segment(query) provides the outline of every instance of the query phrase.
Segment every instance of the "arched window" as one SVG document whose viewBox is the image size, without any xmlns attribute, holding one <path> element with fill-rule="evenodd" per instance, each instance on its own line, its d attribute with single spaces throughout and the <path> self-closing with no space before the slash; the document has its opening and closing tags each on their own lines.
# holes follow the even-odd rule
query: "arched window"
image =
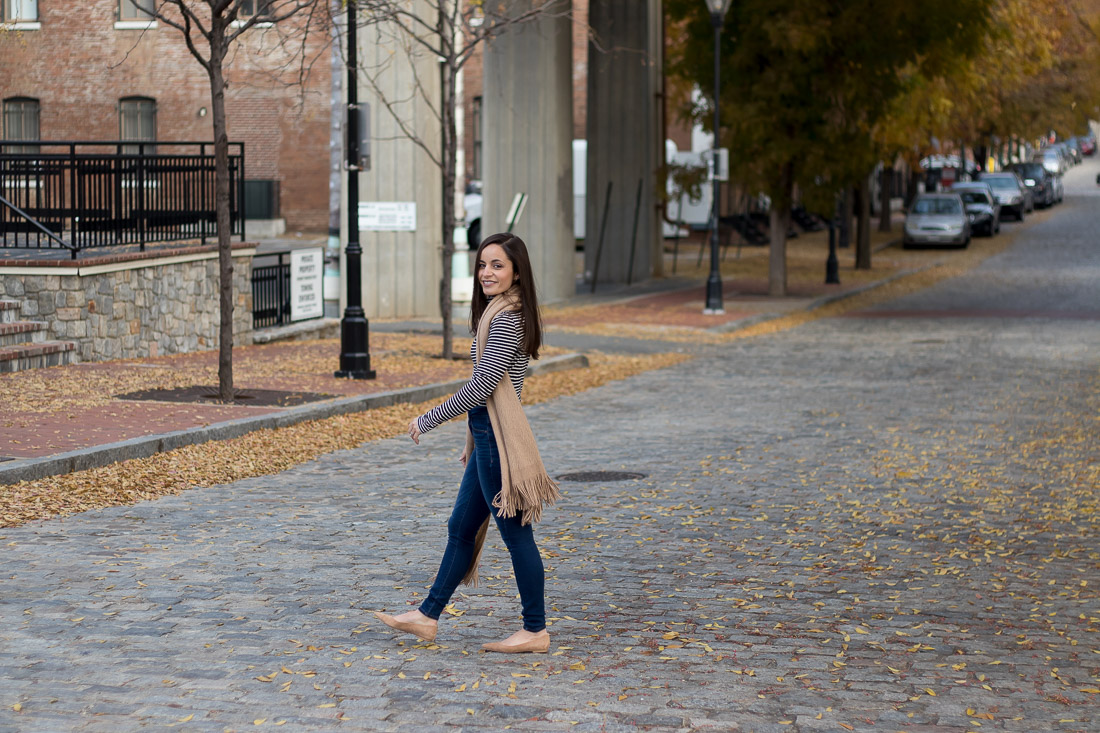
<svg viewBox="0 0 1100 733">
<path fill-rule="evenodd" d="M 25 97 L 13 97 L 3 100 L 3 139 L 8 140 L 19 140 L 36 141 L 40 140 L 40 129 L 39 125 L 40 105 L 37 99 Z M 5 146 L 5 152 L 14 153 L 39 153 L 39 145 L 24 145 L 12 146 Z"/>
<path fill-rule="evenodd" d="M 156 102 L 153 98 L 141 97 L 126 97 L 119 100 L 119 140 L 151 142 L 156 141 Z M 143 149 L 146 154 L 155 153 L 155 148 L 151 145 L 140 146 L 134 145 L 123 146 L 123 154 L 137 154 Z"/>
</svg>

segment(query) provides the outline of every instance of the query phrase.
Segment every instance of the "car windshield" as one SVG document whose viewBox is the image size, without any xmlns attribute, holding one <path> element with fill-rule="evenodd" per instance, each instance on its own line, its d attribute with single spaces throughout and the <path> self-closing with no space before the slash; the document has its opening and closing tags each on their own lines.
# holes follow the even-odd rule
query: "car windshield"
<svg viewBox="0 0 1100 733">
<path fill-rule="evenodd" d="M 1012 189 L 1017 189 L 1017 184 L 1014 178 L 1002 177 L 985 177 L 982 180 L 993 188 Z"/>
<path fill-rule="evenodd" d="M 987 194 L 979 191 L 961 191 L 960 195 L 963 201 L 968 204 L 988 204 L 989 202 Z"/>
<path fill-rule="evenodd" d="M 1020 164 L 1014 167 L 1015 171 L 1024 176 L 1031 178 L 1041 178 L 1045 169 L 1040 164 L 1034 163 L 1028 164 Z"/>
<path fill-rule="evenodd" d="M 955 214 L 960 213 L 959 203 L 958 200 L 949 198 L 923 198 L 916 201 L 913 208 L 913 212 L 917 214 Z"/>
</svg>

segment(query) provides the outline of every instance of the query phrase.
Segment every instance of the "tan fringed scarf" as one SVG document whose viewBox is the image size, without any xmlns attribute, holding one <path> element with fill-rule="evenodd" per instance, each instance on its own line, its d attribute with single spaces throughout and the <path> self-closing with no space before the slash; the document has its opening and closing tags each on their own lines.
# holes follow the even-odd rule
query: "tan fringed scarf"
<svg viewBox="0 0 1100 733">
<path fill-rule="evenodd" d="M 492 502 L 500 517 L 507 518 L 520 515 L 523 526 L 540 521 L 544 505 L 549 506 L 560 497 L 559 489 L 544 468 L 534 437 L 507 370 L 487 401 L 487 408 L 500 456 L 502 487 Z M 520 309 L 518 294 L 514 288 L 492 299 L 479 320 L 476 337 L 476 362 L 480 362 L 493 317 L 505 310 L 514 311 Z M 474 555 L 462 583 L 476 587 L 478 581 L 478 566 L 489 522 L 487 517 L 476 535 Z M 468 428 L 466 445 L 468 460 L 475 460 L 473 437 Z"/>
</svg>

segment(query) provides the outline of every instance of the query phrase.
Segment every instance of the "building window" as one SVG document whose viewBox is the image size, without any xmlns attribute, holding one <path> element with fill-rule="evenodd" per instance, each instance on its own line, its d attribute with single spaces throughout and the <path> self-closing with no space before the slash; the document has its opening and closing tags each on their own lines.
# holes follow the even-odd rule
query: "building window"
<svg viewBox="0 0 1100 733">
<path fill-rule="evenodd" d="M 154 20 L 154 16 L 156 0 L 120 0 L 119 5 L 119 21 L 141 21 L 148 22 Z"/>
<path fill-rule="evenodd" d="M 39 116 L 40 112 L 39 100 L 30 98 L 10 98 L 3 101 L 3 139 L 8 140 L 19 140 L 36 141 L 40 140 Z M 39 145 L 10 145 L 5 147 L 4 153 L 39 153 Z"/>
<path fill-rule="evenodd" d="M 4 23 L 25 23 L 38 21 L 37 0 L 0 0 L 0 7 L 2 7 L 0 18 Z"/>
<path fill-rule="evenodd" d="M 483 98 L 480 96 L 475 96 L 472 101 L 472 130 L 473 146 L 471 166 L 472 179 L 481 179 L 482 175 L 482 106 Z"/>
<path fill-rule="evenodd" d="M 270 16 L 273 0 L 241 0 L 238 15 L 242 18 L 249 18 L 255 14 L 261 17 L 265 17 Z"/>
<path fill-rule="evenodd" d="M 122 98 L 119 103 L 120 140 L 135 141 L 156 141 L 156 103 L 154 99 L 139 97 Z M 124 145 L 122 149 L 123 154 L 136 155 L 143 150 L 145 154 L 155 153 L 155 146 Z"/>
</svg>

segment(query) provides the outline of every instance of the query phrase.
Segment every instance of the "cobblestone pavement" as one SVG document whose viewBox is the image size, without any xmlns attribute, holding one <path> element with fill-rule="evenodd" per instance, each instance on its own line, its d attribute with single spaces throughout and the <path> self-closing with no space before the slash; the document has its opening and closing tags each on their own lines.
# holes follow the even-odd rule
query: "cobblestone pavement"
<svg viewBox="0 0 1100 733">
<path fill-rule="evenodd" d="M 1097 514 L 1100 317 L 1096 199 L 1071 197 L 1055 215 L 1020 233 L 1013 247 L 969 275 L 855 317 L 833 319 L 715 349 L 685 364 L 533 407 L 529 413 L 551 471 L 624 470 L 646 474 L 633 481 L 562 482 L 567 496 L 536 531 L 547 563 L 552 645 L 549 656 L 488 656 L 478 648 L 517 627 L 519 609 L 505 551 L 491 533 L 482 587 L 460 593 L 434 645 L 402 638 L 372 619 L 369 609 L 400 610 L 426 592 L 443 547 L 446 515 L 459 479 L 460 424 L 449 424 L 426 436 L 420 447 L 394 439 L 331 455 L 291 471 L 129 507 L 0 531 L 0 731 L 249 730 L 284 724 L 286 730 L 434 730 L 438 729 L 856 731 L 1100 731 L 1100 555 Z"/>
</svg>

